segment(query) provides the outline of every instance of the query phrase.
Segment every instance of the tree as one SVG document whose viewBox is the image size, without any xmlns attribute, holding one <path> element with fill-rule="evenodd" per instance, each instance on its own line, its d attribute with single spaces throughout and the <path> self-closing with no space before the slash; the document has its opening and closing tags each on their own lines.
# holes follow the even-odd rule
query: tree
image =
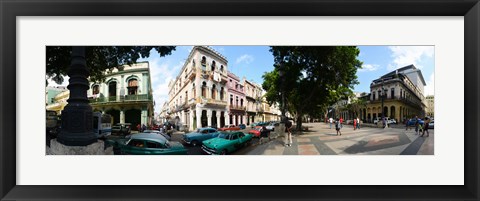
<svg viewBox="0 0 480 201">
<path fill-rule="evenodd" d="M 366 107 L 367 103 L 365 99 L 359 98 L 355 98 L 357 99 L 353 99 L 349 105 L 349 107 L 354 116 L 355 117 L 359 116 L 360 113 L 361 115 L 361 110 Z"/>
<path fill-rule="evenodd" d="M 285 96 L 286 108 L 297 120 L 297 130 L 301 130 L 301 117 L 306 114 L 314 116 L 323 111 L 328 107 L 342 98 L 348 97 L 352 92 L 353 85 L 358 84 L 356 73 L 357 69 L 361 67 L 362 63 L 357 58 L 359 53 L 359 49 L 353 46 L 284 46 L 272 46 L 270 49 L 274 57 L 274 70 L 263 75 L 264 82 L 262 86 L 266 91 L 266 98 L 269 103 L 275 102 L 280 103 L 282 98 L 281 94 L 283 90 Z M 283 71 L 285 76 L 280 77 L 279 71 Z"/>
<path fill-rule="evenodd" d="M 90 77 L 89 78 L 91 82 L 100 81 L 104 81 L 104 74 L 105 70 L 115 68 L 125 64 L 130 65 L 134 63 L 140 58 L 148 58 L 152 49 L 159 53 L 161 57 L 172 54 L 170 53 L 177 48 L 174 46 L 86 46 L 85 51 L 86 65 L 89 70 Z M 58 84 L 62 83 L 64 80 L 63 76 L 67 75 L 67 71 L 71 63 L 72 46 L 46 46 L 46 75 Z"/>
</svg>

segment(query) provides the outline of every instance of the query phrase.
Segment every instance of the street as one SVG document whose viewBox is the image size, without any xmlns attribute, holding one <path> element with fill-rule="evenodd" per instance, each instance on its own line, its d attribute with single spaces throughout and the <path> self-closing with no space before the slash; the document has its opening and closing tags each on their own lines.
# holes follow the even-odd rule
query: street
<svg viewBox="0 0 480 201">
<path fill-rule="evenodd" d="M 324 123 L 304 123 L 303 125 L 309 127 L 309 130 L 302 133 L 293 135 L 293 145 L 290 147 L 284 147 L 284 137 L 280 136 L 272 139 L 264 144 L 258 145 L 258 138 L 254 138 L 250 144 L 228 155 L 434 155 L 434 129 L 430 129 L 429 137 L 416 135 L 414 129 L 405 130 L 400 124 L 386 129 L 373 127 L 366 127 L 356 130 L 350 125 L 344 125 L 341 130 L 342 136 L 337 136 L 333 126 L 331 130 L 328 124 Z M 188 150 L 188 155 L 204 155 L 199 145 L 195 147 L 185 144 L 184 145 Z M 182 142 L 182 136 L 185 132 L 174 132 L 170 141 Z M 249 128 L 240 131 L 248 134 Z M 109 136 L 108 139 L 118 138 L 118 136 Z"/>
</svg>

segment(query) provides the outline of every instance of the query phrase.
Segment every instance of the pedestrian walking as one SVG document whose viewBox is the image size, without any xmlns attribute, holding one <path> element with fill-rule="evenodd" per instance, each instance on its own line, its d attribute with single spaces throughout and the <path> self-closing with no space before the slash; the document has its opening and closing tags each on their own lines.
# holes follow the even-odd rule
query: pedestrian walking
<svg viewBox="0 0 480 201">
<path fill-rule="evenodd" d="M 429 135 L 429 130 L 428 132 L 429 127 L 430 119 L 426 117 L 424 119 L 424 124 L 423 131 L 421 136 L 422 138 L 425 133 L 426 131 L 427 133 L 427 138 Z"/>
<path fill-rule="evenodd" d="M 141 128 L 140 124 L 137 124 L 137 129 L 140 133 L 141 132 Z"/>
<path fill-rule="evenodd" d="M 417 115 L 414 120 L 415 130 L 415 135 L 418 135 L 419 134 L 419 130 L 421 129 L 420 125 L 421 126 L 418 120 Z"/>
<path fill-rule="evenodd" d="M 408 130 L 409 126 L 409 120 L 408 119 L 404 119 L 405 127 L 406 125 L 406 130 Z"/>
<path fill-rule="evenodd" d="M 270 140 L 270 131 L 264 126 L 263 125 L 260 131 L 260 137 L 258 145 L 259 143 L 259 145 L 262 144 L 263 140 L 266 139 Z"/>
<path fill-rule="evenodd" d="M 291 146 L 293 142 L 292 139 L 292 135 L 291 130 L 292 126 L 292 122 L 287 119 L 286 122 L 285 126 L 286 126 L 285 132 L 286 132 L 285 142 L 285 146 Z"/>
<path fill-rule="evenodd" d="M 357 116 L 357 129 L 360 129 L 360 120 Z"/>
<path fill-rule="evenodd" d="M 343 126 L 343 118 L 341 116 L 339 122 L 340 120 L 340 128 L 344 127 Z"/>
<path fill-rule="evenodd" d="M 331 130 L 332 128 L 333 118 L 331 116 L 329 119 L 330 127 Z"/>
<path fill-rule="evenodd" d="M 355 131 L 357 128 L 357 119 L 354 119 L 353 122 L 353 127 Z"/>
<path fill-rule="evenodd" d="M 146 130 L 146 128 L 147 128 L 145 124 L 143 124 L 142 127 L 142 132 Z"/>
<path fill-rule="evenodd" d="M 340 135 L 341 137 L 341 130 L 340 132 L 341 128 L 341 124 L 339 119 L 337 117 L 336 121 L 335 126 L 337 134 L 335 135 Z"/>
</svg>

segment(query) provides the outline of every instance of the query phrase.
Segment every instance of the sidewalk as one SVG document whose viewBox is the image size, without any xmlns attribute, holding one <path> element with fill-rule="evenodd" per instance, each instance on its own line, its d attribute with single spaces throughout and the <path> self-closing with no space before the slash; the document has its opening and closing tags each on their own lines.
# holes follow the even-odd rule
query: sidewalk
<svg viewBox="0 0 480 201">
<path fill-rule="evenodd" d="M 309 126 L 309 131 L 293 135 L 293 145 L 290 147 L 284 147 L 284 137 L 281 136 L 266 143 L 261 145 L 254 145 L 243 154 L 250 155 L 350 155 L 354 154 L 363 155 L 434 155 L 434 129 L 430 130 L 429 137 L 416 135 L 412 129 L 407 131 L 403 128 L 376 128 L 364 127 L 355 131 L 351 125 L 346 125 L 341 129 L 342 135 L 337 137 L 335 128 L 330 129 L 328 124 L 324 123 L 308 123 L 304 126 Z"/>
</svg>

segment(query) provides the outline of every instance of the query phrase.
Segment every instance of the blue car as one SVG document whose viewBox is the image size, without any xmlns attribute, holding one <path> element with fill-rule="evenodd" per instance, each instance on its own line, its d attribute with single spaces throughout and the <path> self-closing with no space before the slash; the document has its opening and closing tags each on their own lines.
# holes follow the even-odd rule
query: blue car
<svg viewBox="0 0 480 201">
<path fill-rule="evenodd" d="M 408 122 L 408 126 L 415 126 L 415 119 L 413 118 L 411 119 L 409 119 Z M 419 124 L 423 126 L 424 122 L 425 121 L 421 119 L 417 119 L 419 123 Z"/>
<path fill-rule="evenodd" d="M 205 140 L 206 140 L 217 137 L 220 133 L 217 129 L 213 128 L 198 128 L 197 131 L 186 134 L 183 135 L 183 142 L 190 145 L 195 146 L 199 145 Z"/>
<path fill-rule="evenodd" d="M 240 129 L 246 129 L 246 125 L 245 124 L 241 124 L 239 125 Z"/>
</svg>

